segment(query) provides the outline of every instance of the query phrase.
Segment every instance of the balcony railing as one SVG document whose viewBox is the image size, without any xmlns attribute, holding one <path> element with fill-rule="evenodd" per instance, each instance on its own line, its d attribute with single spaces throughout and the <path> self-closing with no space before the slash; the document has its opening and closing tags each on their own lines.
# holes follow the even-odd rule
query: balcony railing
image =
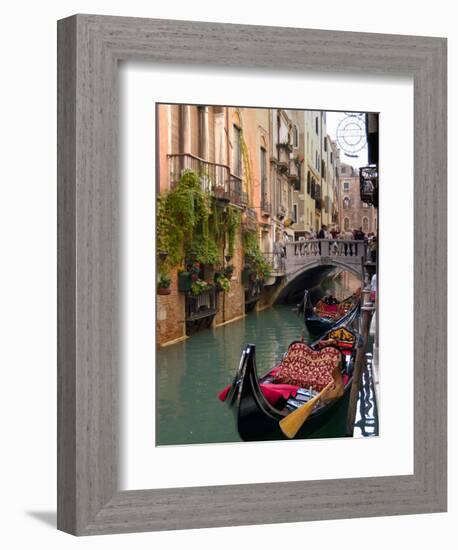
<svg viewBox="0 0 458 550">
<path fill-rule="evenodd" d="M 196 173 L 199 178 L 201 184 L 202 190 L 218 199 L 230 202 L 242 206 L 247 205 L 246 194 L 243 190 L 242 177 L 231 174 L 229 166 L 217 163 L 211 163 L 191 154 L 168 154 L 169 164 L 170 184 L 171 188 L 177 185 L 181 177 L 186 170 L 190 170 Z"/>
<path fill-rule="evenodd" d="M 289 144 L 285 143 L 278 143 L 277 146 L 277 153 L 278 159 L 277 163 L 278 169 L 282 172 L 287 172 L 289 168 L 291 148 Z"/>
<path fill-rule="evenodd" d="M 217 311 L 217 292 L 215 288 L 211 288 L 203 291 L 200 295 L 195 296 L 189 293 L 186 294 L 186 322 L 197 321 L 204 318 L 213 317 Z"/>
</svg>

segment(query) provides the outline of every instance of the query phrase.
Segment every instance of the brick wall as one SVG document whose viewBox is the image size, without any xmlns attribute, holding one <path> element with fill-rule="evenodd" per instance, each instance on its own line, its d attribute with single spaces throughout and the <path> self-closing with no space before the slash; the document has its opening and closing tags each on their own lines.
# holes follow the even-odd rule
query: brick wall
<svg viewBox="0 0 458 550">
<path fill-rule="evenodd" d="M 185 299 L 183 293 L 178 292 L 177 283 L 177 267 L 171 273 L 171 295 L 157 295 L 156 312 L 157 312 L 156 319 L 157 317 L 156 331 L 157 345 L 163 345 L 167 343 L 186 336 L 185 319 Z"/>
</svg>

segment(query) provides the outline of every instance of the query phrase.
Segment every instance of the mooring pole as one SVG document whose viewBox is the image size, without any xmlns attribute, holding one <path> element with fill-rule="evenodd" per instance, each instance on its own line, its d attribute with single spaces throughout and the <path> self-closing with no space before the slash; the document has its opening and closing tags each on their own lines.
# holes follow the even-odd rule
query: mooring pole
<svg viewBox="0 0 458 550">
<path fill-rule="evenodd" d="M 370 300 L 370 288 L 365 287 L 362 293 L 361 320 L 361 325 L 360 336 L 358 342 L 353 372 L 353 376 L 350 395 L 347 418 L 347 435 L 352 437 L 356 416 L 356 410 L 359 394 L 363 369 L 365 361 L 365 356 L 371 320 L 374 309 L 374 307 Z"/>
</svg>

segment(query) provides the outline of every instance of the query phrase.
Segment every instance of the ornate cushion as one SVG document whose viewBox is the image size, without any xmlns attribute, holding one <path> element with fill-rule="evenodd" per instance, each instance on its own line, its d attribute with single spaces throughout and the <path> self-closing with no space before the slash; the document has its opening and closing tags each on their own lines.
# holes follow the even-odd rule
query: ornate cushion
<svg viewBox="0 0 458 550">
<path fill-rule="evenodd" d="M 341 354 L 339 350 L 334 347 L 329 346 L 317 351 L 312 350 L 309 346 L 304 343 L 298 342 L 291 345 L 288 352 L 275 373 L 274 378 L 276 383 L 291 384 L 306 388 L 310 387 L 317 391 L 321 391 L 328 383 L 332 381 L 332 372 L 335 367 L 341 365 Z"/>
</svg>

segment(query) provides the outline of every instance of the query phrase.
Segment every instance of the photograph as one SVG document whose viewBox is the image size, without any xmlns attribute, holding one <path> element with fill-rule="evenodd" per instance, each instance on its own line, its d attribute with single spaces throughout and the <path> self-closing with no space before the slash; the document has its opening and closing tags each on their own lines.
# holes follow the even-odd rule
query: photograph
<svg viewBox="0 0 458 550">
<path fill-rule="evenodd" d="M 360 438 L 380 436 L 378 412 L 380 406 L 379 341 L 377 314 L 380 297 L 377 292 L 378 246 L 379 113 L 296 108 L 156 103 L 156 164 L 156 404 L 156 446 L 350 437 Z"/>
</svg>

